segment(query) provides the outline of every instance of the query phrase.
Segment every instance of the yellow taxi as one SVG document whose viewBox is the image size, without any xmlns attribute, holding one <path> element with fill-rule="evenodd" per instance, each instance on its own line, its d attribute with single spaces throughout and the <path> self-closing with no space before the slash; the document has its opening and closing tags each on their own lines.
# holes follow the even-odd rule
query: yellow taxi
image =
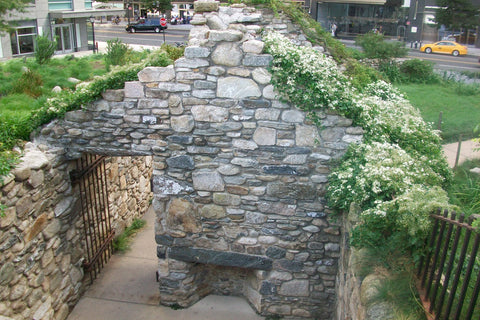
<svg viewBox="0 0 480 320">
<path fill-rule="evenodd" d="M 466 55 L 467 53 L 467 47 L 459 44 L 453 41 L 448 41 L 444 40 L 442 41 L 436 42 L 432 44 L 426 44 L 421 46 L 420 50 L 421 52 L 430 53 L 441 53 L 450 54 L 454 56 L 462 55 Z"/>
</svg>

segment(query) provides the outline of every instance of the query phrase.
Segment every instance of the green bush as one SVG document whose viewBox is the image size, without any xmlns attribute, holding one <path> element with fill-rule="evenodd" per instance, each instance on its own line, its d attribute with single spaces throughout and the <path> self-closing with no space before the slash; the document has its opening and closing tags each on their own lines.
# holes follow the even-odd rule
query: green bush
<svg viewBox="0 0 480 320">
<path fill-rule="evenodd" d="M 52 41 L 47 37 L 49 36 L 37 36 L 36 41 L 35 58 L 38 64 L 43 64 L 48 62 L 53 56 L 55 52 L 57 44 L 56 41 Z"/>
<path fill-rule="evenodd" d="M 184 55 L 185 47 L 185 46 L 176 47 L 165 43 L 163 45 L 162 43 L 161 49 L 164 50 L 173 61 L 177 61 L 176 60 Z"/>
<path fill-rule="evenodd" d="M 21 77 L 14 83 L 12 90 L 13 93 L 24 93 L 32 97 L 39 97 L 42 93 L 42 89 L 43 81 L 41 75 L 37 72 L 33 70 L 29 69 L 22 73 Z"/>
<path fill-rule="evenodd" d="M 429 61 L 425 61 L 418 59 L 410 59 L 412 60 L 407 60 L 403 62 L 400 66 L 400 70 L 404 77 L 407 82 L 418 83 L 429 83 L 437 81 L 438 77 L 434 74 L 433 67 L 433 63 Z"/>
<path fill-rule="evenodd" d="M 461 96 L 471 96 L 480 95 L 480 85 L 476 84 L 467 84 L 460 82 L 455 82 L 454 85 L 455 93 L 456 93 Z"/>
<path fill-rule="evenodd" d="M 134 235 L 141 229 L 146 225 L 146 221 L 141 219 L 136 218 L 129 227 L 126 228 L 123 233 L 116 237 L 113 242 L 113 246 L 115 251 L 121 252 L 123 253 L 130 249 L 130 243 Z"/>
<path fill-rule="evenodd" d="M 362 90 L 369 84 L 378 80 L 380 80 L 381 76 L 375 69 L 359 62 L 357 60 L 349 59 L 345 65 L 346 69 L 345 74 L 350 77 L 350 81 L 355 88 Z"/>
<path fill-rule="evenodd" d="M 384 60 L 386 61 L 381 61 L 378 67 L 379 72 L 385 76 L 390 82 L 401 82 L 403 78 L 402 77 L 398 63 L 396 61 L 388 60 Z"/>
<path fill-rule="evenodd" d="M 374 59 L 388 59 L 402 57 L 406 56 L 408 51 L 405 47 L 403 42 L 387 42 L 382 34 L 376 34 L 372 32 L 362 35 L 358 36 L 355 41 L 356 44 L 363 48 L 363 50 L 367 58 Z"/>
<path fill-rule="evenodd" d="M 112 66 L 121 65 L 125 65 L 129 60 L 129 56 L 132 50 L 127 46 L 129 45 L 122 43 L 118 38 L 110 40 L 107 40 L 107 44 L 106 53 L 104 58 L 105 60 L 105 64 L 108 70 Z"/>
</svg>

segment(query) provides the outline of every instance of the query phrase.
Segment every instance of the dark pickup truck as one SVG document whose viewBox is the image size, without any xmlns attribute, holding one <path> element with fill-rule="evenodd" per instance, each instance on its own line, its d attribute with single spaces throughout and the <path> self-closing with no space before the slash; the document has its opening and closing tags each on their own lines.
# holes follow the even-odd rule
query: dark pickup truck
<svg viewBox="0 0 480 320">
<path fill-rule="evenodd" d="M 144 19 L 131 23 L 126 26 L 126 31 L 131 33 L 147 31 L 153 31 L 157 33 L 158 33 L 162 30 L 167 29 L 167 26 L 161 26 L 160 21 L 160 19 L 147 19 L 143 20 Z"/>
</svg>

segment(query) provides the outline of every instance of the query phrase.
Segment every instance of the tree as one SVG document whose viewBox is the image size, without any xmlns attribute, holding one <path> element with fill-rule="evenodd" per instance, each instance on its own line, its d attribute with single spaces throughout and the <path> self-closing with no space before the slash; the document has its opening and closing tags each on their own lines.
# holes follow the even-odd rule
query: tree
<svg viewBox="0 0 480 320">
<path fill-rule="evenodd" d="M 143 2 L 145 6 L 148 11 L 158 11 L 164 13 L 171 10 L 173 7 L 170 0 L 143 0 Z"/>
<path fill-rule="evenodd" d="M 55 53 L 55 52 L 57 45 L 56 41 L 53 41 L 48 38 L 48 36 L 42 36 L 38 35 L 36 38 L 36 45 L 35 56 L 37 63 L 42 64 L 46 63 L 52 58 Z"/>
<path fill-rule="evenodd" d="M 437 0 L 437 5 L 441 8 L 437 11 L 435 21 L 440 25 L 446 25 L 444 26 L 451 30 L 470 29 L 474 29 L 479 23 L 479 8 L 473 5 L 472 1 L 468 0 Z"/>
<path fill-rule="evenodd" d="M 13 15 L 11 14 L 15 11 L 19 12 L 23 12 L 26 5 L 32 1 L 30 0 L 0 0 L 0 33 L 5 32 L 7 32 L 11 30 L 11 28 L 8 22 L 7 17 Z"/>
</svg>

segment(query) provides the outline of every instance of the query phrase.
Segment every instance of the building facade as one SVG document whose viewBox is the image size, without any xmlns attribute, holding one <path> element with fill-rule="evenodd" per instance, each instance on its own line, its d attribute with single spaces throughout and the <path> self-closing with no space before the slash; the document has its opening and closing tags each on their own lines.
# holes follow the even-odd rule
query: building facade
<svg viewBox="0 0 480 320">
<path fill-rule="evenodd" d="M 352 38 L 359 34 L 364 34 L 370 31 L 380 32 L 389 36 L 397 36 L 401 38 L 405 38 L 406 29 L 405 24 L 408 13 L 408 9 L 402 0 L 395 1 L 377 0 L 326 0 L 322 1 L 316 0 L 311 0 L 306 3 L 311 16 L 322 25 L 324 29 L 335 31 L 335 34 L 344 38 Z"/>
<path fill-rule="evenodd" d="M 94 10 L 92 4 L 92 0 L 33 0 L 23 13 L 13 12 L 8 16 L 13 30 L 7 34 L 0 35 L 0 59 L 30 55 L 35 52 L 35 39 L 37 35 L 46 35 L 52 39 L 56 39 L 57 43 L 57 48 L 56 53 L 60 54 L 78 51 L 87 50 L 93 45 L 92 36 L 92 25 L 89 18 L 103 16 L 124 15 L 124 9 L 110 9 Z"/>
<path fill-rule="evenodd" d="M 462 43 L 475 44 L 480 48 L 480 43 L 477 30 L 464 31 L 465 35 L 461 38 L 452 30 L 448 30 L 443 26 L 437 26 L 435 19 L 436 12 L 439 8 L 436 0 L 305 0 L 305 6 L 312 17 L 321 24 L 324 29 L 334 31 L 335 35 L 342 38 L 354 38 L 360 34 L 364 34 L 370 31 L 380 32 L 386 36 L 409 42 L 434 42 L 449 36 Z M 474 5 L 480 7 L 480 0 L 471 0 Z"/>
</svg>

